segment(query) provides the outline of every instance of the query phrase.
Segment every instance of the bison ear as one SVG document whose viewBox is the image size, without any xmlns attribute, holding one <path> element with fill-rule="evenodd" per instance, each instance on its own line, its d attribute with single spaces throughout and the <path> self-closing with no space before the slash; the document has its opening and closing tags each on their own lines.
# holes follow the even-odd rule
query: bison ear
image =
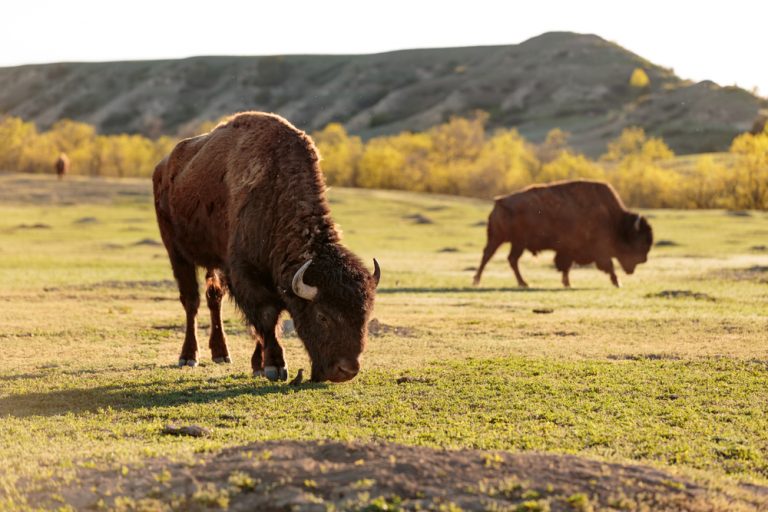
<svg viewBox="0 0 768 512">
<path fill-rule="evenodd" d="M 374 264 L 374 268 L 373 279 L 377 288 L 378 285 L 380 280 L 381 274 L 381 270 L 379 265 L 376 259 L 374 258 L 373 260 Z"/>
<path fill-rule="evenodd" d="M 304 273 L 311 264 L 313 260 L 309 259 L 296 272 L 292 280 L 292 291 L 299 297 L 311 301 L 315 298 L 318 292 L 318 287 L 307 285 L 303 279 Z"/>
</svg>

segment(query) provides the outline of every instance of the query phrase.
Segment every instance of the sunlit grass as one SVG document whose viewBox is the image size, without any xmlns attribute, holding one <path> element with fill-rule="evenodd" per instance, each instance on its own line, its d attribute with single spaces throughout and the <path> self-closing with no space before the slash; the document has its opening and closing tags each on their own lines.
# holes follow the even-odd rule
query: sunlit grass
<svg viewBox="0 0 768 512">
<path fill-rule="evenodd" d="M 183 457 L 264 439 L 371 439 L 432 446 L 565 452 L 660 465 L 722 477 L 768 482 L 768 365 L 768 251 L 768 216 L 760 211 L 737 217 L 722 211 L 649 211 L 658 245 L 633 276 L 621 276 L 625 287 L 614 290 L 606 275 L 592 268 L 574 269 L 570 291 L 562 288 L 550 253 L 521 259 L 521 268 L 532 289 L 516 289 L 503 247 L 489 265 L 478 289 L 469 284 L 486 238 L 483 224 L 491 202 L 393 192 L 334 189 L 330 192 L 334 217 L 343 229 L 345 242 L 371 266 L 375 256 L 384 270 L 374 315 L 383 327 L 370 339 L 359 378 L 342 385 L 309 385 L 296 389 L 252 379 L 248 374 L 252 343 L 231 303 L 224 309 L 234 363 L 226 367 L 212 364 L 207 353 L 207 310 L 200 309 L 202 364 L 195 370 L 173 368 L 182 341 L 183 313 L 157 230 L 147 182 L 142 194 L 123 195 L 102 204 L 10 203 L 0 206 L 0 469 L 0 497 L 20 498 L 29 482 L 72 475 L 78 466 L 114 467 L 151 456 Z M 194 423 L 214 429 L 210 439 L 183 439 L 160 435 L 169 422 Z M 308 364 L 300 340 L 289 336 L 284 343 L 291 372 Z M 396 384 L 397 377 L 414 376 L 412 383 Z M 417 214 L 432 222 L 418 224 L 410 216 Z"/>
</svg>

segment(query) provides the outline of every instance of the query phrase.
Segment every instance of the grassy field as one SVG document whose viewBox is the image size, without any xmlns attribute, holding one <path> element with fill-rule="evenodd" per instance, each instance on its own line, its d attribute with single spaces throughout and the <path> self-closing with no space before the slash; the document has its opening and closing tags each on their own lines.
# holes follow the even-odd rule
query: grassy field
<svg viewBox="0 0 768 512">
<path fill-rule="evenodd" d="M 363 372 L 352 382 L 338 385 L 310 384 L 297 389 L 251 378 L 249 358 L 253 348 L 238 313 L 228 302 L 225 313 L 233 365 L 214 365 L 206 351 L 199 368 L 174 368 L 183 336 L 183 313 L 165 252 L 159 242 L 148 181 L 91 180 L 77 177 L 59 184 L 49 177 L 0 174 L 0 509 L 72 507 L 64 490 L 77 485 L 84 471 L 117 471 L 127 479 L 150 461 L 158 472 L 167 464 L 220 454 L 223 450 L 268 440 L 380 441 L 440 448 L 566 453 L 607 462 L 643 464 L 688 478 L 730 497 L 754 488 L 744 507 L 768 507 L 768 215 L 764 212 L 648 211 L 658 244 L 633 276 L 621 276 L 624 287 L 613 289 L 607 276 L 591 267 L 572 271 L 572 289 L 563 289 L 549 253 L 521 258 L 521 270 L 532 288 L 518 290 L 502 249 L 488 266 L 479 288 L 470 285 L 484 242 L 490 202 L 385 191 L 331 189 L 332 213 L 344 232 L 344 242 L 370 265 L 376 256 L 383 272 L 374 315 L 378 323 L 363 358 Z M 168 423 L 202 425 L 214 433 L 203 438 L 181 438 L 161 434 Z M 284 339 L 290 375 L 309 364 L 298 337 Z M 136 501 L 118 501 L 120 490 L 91 490 L 107 508 L 140 509 Z M 387 511 L 372 495 L 357 508 Z M 200 318 L 203 348 L 209 320 L 203 307 Z M 227 508 L 227 503 L 212 499 L 205 506 Z M 154 506 L 172 506 L 160 498 Z"/>
</svg>

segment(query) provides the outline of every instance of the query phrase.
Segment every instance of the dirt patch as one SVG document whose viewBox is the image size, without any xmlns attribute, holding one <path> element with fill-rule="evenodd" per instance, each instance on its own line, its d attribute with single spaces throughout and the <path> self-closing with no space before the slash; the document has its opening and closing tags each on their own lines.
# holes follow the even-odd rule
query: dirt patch
<svg viewBox="0 0 768 512">
<path fill-rule="evenodd" d="M 716 301 L 717 299 L 705 293 L 695 292 L 688 290 L 665 290 L 660 292 L 647 294 L 645 298 L 658 298 L 679 299 L 692 298 L 697 300 Z"/>
<path fill-rule="evenodd" d="M 433 224 L 433 221 L 429 218 L 421 214 L 413 214 L 404 216 L 403 219 L 412 221 L 415 224 Z"/>
<path fill-rule="evenodd" d="M 169 424 L 162 429 L 162 433 L 168 435 L 198 437 L 208 437 L 212 435 L 212 430 L 208 428 L 197 425 L 190 425 L 178 426 L 173 424 Z"/>
<path fill-rule="evenodd" d="M 74 221 L 75 224 L 95 224 L 99 222 L 98 218 L 92 217 L 83 217 Z"/>
<path fill-rule="evenodd" d="M 162 246 L 162 243 L 156 240 L 148 238 L 145 238 L 134 243 L 133 245 L 136 246 L 148 246 L 157 247 Z"/>
<path fill-rule="evenodd" d="M 623 360 L 638 361 L 661 360 L 681 360 L 680 356 L 673 354 L 667 354 L 648 353 L 644 354 L 616 354 L 608 355 L 607 358 L 611 360 Z"/>
<path fill-rule="evenodd" d="M 760 265 L 755 265 L 751 267 L 738 269 L 724 269 L 715 272 L 717 278 L 718 277 L 738 281 L 751 281 L 759 283 L 768 283 L 768 266 Z"/>
<path fill-rule="evenodd" d="M 566 331 L 558 330 L 560 331 L 544 332 L 537 331 L 531 332 L 527 332 L 526 335 L 534 337 L 540 337 L 551 336 L 564 337 L 579 336 L 579 333 L 575 331 Z"/>
<path fill-rule="evenodd" d="M 657 247 L 675 247 L 680 245 L 676 242 L 669 240 L 660 240 L 655 243 L 656 248 Z"/>
<path fill-rule="evenodd" d="M 167 331 L 180 332 L 185 332 L 185 326 L 180 324 L 159 324 L 157 325 L 153 325 L 151 328 L 155 330 Z"/>
<path fill-rule="evenodd" d="M 416 330 L 410 327 L 397 326 L 393 326 L 382 323 L 377 319 L 375 318 L 370 320 L 368 326 L 369 334 L 373 336 L 379 336 L 389 334 L 393 334 L 397 336 L 408 337 L 416 337 Z"/>
<path fill-rule="evenodd" d="M 750 247 L 750 250 L 757 252 L 764 252 L 768 251 L 768 246 L 764 245 L 756 245 Z"/>
<path fill-rule="evenodd" d="M 441 253 L 455 253 L 459 252 L 459 249 L 455 247 L 443 247 L 436 252 Z"/>
<path fill-rule="evenodd" d="M 49 225 L 44 223 L 36 223 L 32 224 L 20 224 L 16 226 L 15 225 L 15 229 L 51 229 L 53 228 Z"/>
<path fill-rule="evenodd" d="M 728 210 L 730 211 L 726 211 L 726 215 L 736 217 L 751 217 L 752 215 L 749 211 L 739 210 Z"/>
<path fill-rule="evenodd" d="M 551 308 L 535 308 L 531 311 L 535 314 L 552 314 L 555 310 Z"/>
<path fill-rule="evenodd" d="M 415 377 L 405 375 L 407 376 L 402 376 L 397 378 L 395 382 L 398 384 L 416 383 L 425 384 L 430 384 L 434 381 L 428 378 L 420 377 Z"/>
<path fill-rule="evenodd" d="M 699 511 L 712 510 L 751 510 L 768 504 L 764 487 L 740 488 L 738 495 L 730 496 L 669 473 L 645 466 L 601 462 L 570 455 L 493 452 L 473 450 L 444 450 L 379 443 L 360 443 L 275 441 L 230 448 L 213 455 L 196 455 L 194 463 L 170 462 L 163 459 L 150 459 L 136 467 L 124 467 L 107 471 L 78 467 L 76 479 L 57 483 L 55 492 L 35 488 L 26 494 L 30 506 L 55 509 L 67 503 L 76 510 L 114 508 L 118 505 L 133 504 L 132 510 L 206 510 L 210 509 L 279 511 L 374 510 L 549 510 L 553 511 L 606 509 Z"/>
</svg>

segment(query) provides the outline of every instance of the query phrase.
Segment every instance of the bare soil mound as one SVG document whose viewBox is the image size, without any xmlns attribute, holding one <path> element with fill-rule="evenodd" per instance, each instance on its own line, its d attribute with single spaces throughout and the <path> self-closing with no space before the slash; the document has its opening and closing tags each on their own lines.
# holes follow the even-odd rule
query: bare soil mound
<svg viewBox="0 0 768 512">
<path fill-rule="evenodd" d="M 55 494 L 38 490 L 27 494 L 30 505 L 47 508 L 61 506 L 63 502 L 77 509 L 127 507 L 132 510 L 298 510 L 302 511 L 349 510 L 599 510 L 603 509 L 704 511 L 713 510 L 756 510 L 768 506 L 768 489 L 755 486 L 737 488 L 728 494 L 650 467 L 601 462 L 570 455 L 493 452 L 474 450 L 441 450 L 392 444 L 372 443 L 273 441 L 226 449 L 216 454 L 197 456 L 194 463 L 171 462 L 164 459 L 151 459 L 141 467 L 111 470 L 79 469 L 77 479 L 60 483 Z"/>
</svg>

